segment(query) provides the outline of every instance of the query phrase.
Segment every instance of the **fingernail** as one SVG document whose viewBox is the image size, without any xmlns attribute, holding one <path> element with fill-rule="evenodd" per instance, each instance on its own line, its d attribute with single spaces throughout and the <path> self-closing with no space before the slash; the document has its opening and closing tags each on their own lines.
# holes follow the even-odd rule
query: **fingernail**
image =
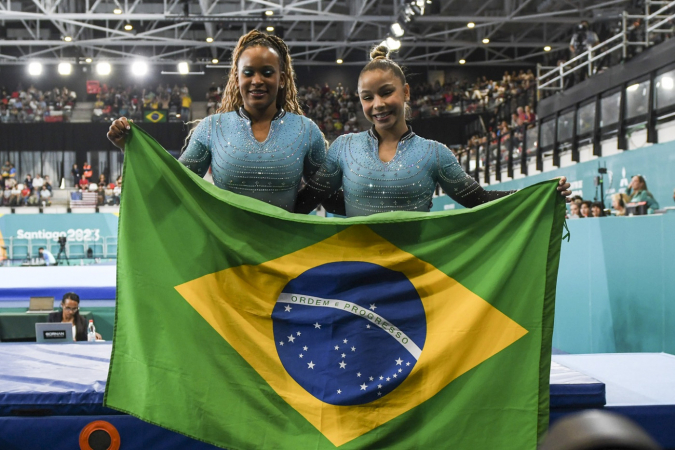
<svg viewBox="0 0 675 450">
<path fill-rule="evenodd" d="M 126 130 L 130 130 L 130 126 L 125 127 L 128 129 Z"/>
</svg>

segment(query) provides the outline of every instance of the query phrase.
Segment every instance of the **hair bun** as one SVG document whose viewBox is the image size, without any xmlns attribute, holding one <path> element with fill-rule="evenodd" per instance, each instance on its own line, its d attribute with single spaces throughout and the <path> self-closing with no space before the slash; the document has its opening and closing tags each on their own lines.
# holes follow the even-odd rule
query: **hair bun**
<svg viewBox="0 0 675 450">
<path fill-rule="evenodd" d="M 371 60 L 382 59 L 388 59 L 390 52 L 389 48 L 385 45 L 379 45 L 373 49 L 370 53 L 370 56 Z"/>
</svg>

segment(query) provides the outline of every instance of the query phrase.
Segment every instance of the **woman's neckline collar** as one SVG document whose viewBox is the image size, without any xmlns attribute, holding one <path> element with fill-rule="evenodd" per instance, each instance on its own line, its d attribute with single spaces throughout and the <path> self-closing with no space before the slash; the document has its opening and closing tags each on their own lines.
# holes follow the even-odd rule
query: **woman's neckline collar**
<svg viewBox="0 0 675 450">
<path fill-rule="evenodd" d="M 245 109 L 242 105 L 237 111 L 237 114 L 241 117 L 249 121 L 253 121 L 249 113 Z M 283 108 L 279 108 L 275 114 L 272 119 L 272 121 L 282 118 L 286 113 L 284 109 Z"/>
<path fill-rule="evenodd" d="M 403 142 L 408 140 L 415 136 L 415 134 L 412 129 L 411 125 L 407 125 L 407 131 L 400 137 L 399 142 Z M 371 137 L 379 142 L 381 139 L 380 135 L 377 132 L 374 124 L 368 131 L 368 133 Z"/>
</svg>

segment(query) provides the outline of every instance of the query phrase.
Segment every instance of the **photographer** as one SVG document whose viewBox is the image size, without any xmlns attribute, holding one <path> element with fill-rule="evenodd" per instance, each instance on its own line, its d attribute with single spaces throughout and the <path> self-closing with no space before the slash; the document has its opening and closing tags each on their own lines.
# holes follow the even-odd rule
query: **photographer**
<svg viewBox="0 0 675 450">
<path fill-rule="evenodd" d="M 44 259 L 45 263 L 46 266 L 54 265 L 56 264 L 56 260 L 52 253 L 42 247 L 39 248 L 39 253 L 40 257 Z"/>
<path fill-rule="evenodd" d="M 582 20 L 576 27 L 570 43 L 570 54 L 572 59 L 589 50 L 600 42 L 596 33 L 589 29 L 589 24 L 586 20 Z M 588 67 L 574 72 L 574 76 L 575 84 L 584 80 L 589 72 Z M 575 67 L 586 62 L 584 61 L 576 61 Z M 591 73 L 593 73 L 593 69 L 591 66 Z"/>
</svg>

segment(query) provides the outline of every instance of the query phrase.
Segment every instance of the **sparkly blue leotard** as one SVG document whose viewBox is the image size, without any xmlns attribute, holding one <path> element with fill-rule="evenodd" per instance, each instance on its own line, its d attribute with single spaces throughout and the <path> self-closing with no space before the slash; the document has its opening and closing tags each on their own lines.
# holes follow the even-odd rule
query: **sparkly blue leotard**
<svg viewBox="0 0 675 450">
<path fill-rule="evenodd" d="M 258 199 L 290 211 L 294 210 L 295 203 L 302 177 L 308 179 L 318 170 L 325 158 L 326 150 L 323 136 L 315 123 L 305 117 L 280 110 L 272 120 L 268 137 L 264 142 L 258 142 L 253 135 L 250 119 L 244 110 L 212 115 L 206 118 L 196 127 L 186 150 L 178 160 L 198 175 L 204 176 L 211 165 L 214 184 L 223 189 Z"/>
<path fill-rule="evenodd" d="M 400 139 L 394 159 L 384 163 L 379 157 L 379 143 L 377 133 L 372 129 L 365 132 L 341 136 L 333 143 L 321 168 L 311 179 L 298 196 L 296 212 L 306 213 L 318 205 L 321 201 L 341 187 L 344 191 L 344 198 L 347 216 L 358 216 L 400 210 L 429 212 L 433 194 L 438 183 L 450 197 L 464 206 L 471 207 L 508 195 L 514 191 L 486 191 L 470 176 L 466 174 L 453 154 L 446 146 L 438 142 L 422 138 L 414 134 L 411 129 Z"/>
</svg>

